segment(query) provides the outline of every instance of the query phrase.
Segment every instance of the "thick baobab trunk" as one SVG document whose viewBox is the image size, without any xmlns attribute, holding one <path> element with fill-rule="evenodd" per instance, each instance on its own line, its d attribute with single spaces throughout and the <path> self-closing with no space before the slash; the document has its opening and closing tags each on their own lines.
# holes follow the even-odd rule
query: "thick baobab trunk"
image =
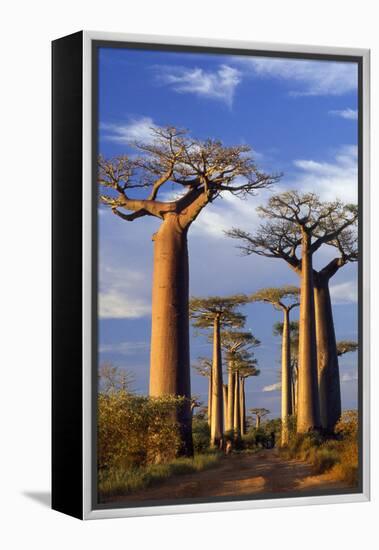
<svg viewBox="0 0 379 550">
<path fill-rule="evenodd" d="M 320 413 L 322 428 L 329 432 L 333 432 L 336 424 L 341 416 L 341 397 L 339 367 L 338 361 L 337 348 L 328 279 L 322 280 L 322 277 L 316 277 L 315 290 L 315 306 L 316 328 L 318 363 L 318 373 L 320 408 Z"/>
<path fill-rule="evenodd" d="M 187 231 L 180 228 L 176 214 L 171 214 L 166 216 L 158 231 L 153 237 L 154 245 L 154 261 L 152 303 L 152 321 L 150 375 L 150 396 L 174 395 L 187 398 L 185 404 L 178 411 L 177 417 L 180 427 L 182 445 L 180 451 L 181 455 L 191 456 L 193 452 L 192 433 L 192 418 L 190 406 L 191 389 L 190 384 L 189 323 L 188 301 L 189 286 Z"/>
<path fill-rule="evenodd" d="M 233 423 L 233 430 L 235 439 L 239 439 L 241 431 L 240 418 L 241 420 L 240 409 L 240 380 L 239 373 L 235 371 L 234 376 L 235 379 L 234 384 L 234 400 Z"/>
<path fill-rule="evenodd" d="M 240 383 L 240 421 L 241 435 L 245 435 L 246 431 L 246 415 L 245 394 L 245 379 L 241 376 Z"/>
<path fill-rule="evenodd" d="M 220 332 L 220 320 L 219 316 L 216 316 L 214 322 L 213 347 L 212 380 L 212 403 L 211 426 L 211 445 L 217 447 L 222 447 L 223 443 L 223 393 L 222 370 L 221 345 Z"/>
<path fill-rule="evenodd" d="M 224 431 L 227 431 L 227 420 L 228 400 L 228 388 L 227 384 L 223 384 L 223 409 L 224 415 L 223 413 L 224 419 Z"/>
<path fill-rule="evenodd" d="M 209 427 L 211 425 L 212 405 L 212 372 L 210 372 L 208 379 L 208 423 Z"/>
<path fill-rule="evenodd" d="M 297 423 L 297 433 L 305 433 L 317 429 L 321 427 L 319 408 L 316 340 L 315 325 L 314 295 L 313 280 L 312 255 L 310 248 L 311 246 L 311 237 L 303 229 L 302 244 L 302 257 L 301 280 L 300 305 L 299 334 L 298 408 Z"/>
<path fill-rule="evenodd" d="M 261 419 L 260 415 L 256 415 L 256 429 L 259 429 L 260 427 L 260 423 Z"/>
<path fill-rule="evenodd" d="M 288 429 L 289 415 L 291 415 L 292 409 L 291 382 L 291 360 L 290 337 L 289 311 L 286 307 L 283 311 L 284 314 L 282 340 L 282 368 L 281 409 L 282 428 L 281 433 L 281 444 L 285 446 L 288 442 Z"/>
<path fill-rule="evenodd" d="M 235 378 L 234 373 L 230 365 L 229 367 L 228 372 L 228 407 L 226 413 L 226 431 L 230 431 L 234 429 L 233 428 L 234 422 L 233 423 L 234 415 L 234 407 L 235 387 L 234 389 L 235 382 Z"/>
</svg>

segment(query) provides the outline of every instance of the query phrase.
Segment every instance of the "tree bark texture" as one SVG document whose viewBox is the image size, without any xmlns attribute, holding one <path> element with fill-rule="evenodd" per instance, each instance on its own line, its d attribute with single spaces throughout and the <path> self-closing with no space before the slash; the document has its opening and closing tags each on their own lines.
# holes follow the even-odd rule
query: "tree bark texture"
<svg viewBox="0 0 379 550">
<path fill-rule="evenodd" d="M 211 371 L 208 378 L 208 423 L 209 427 L 211 425 L 212 407 L 212 371 Z"/>
<path fill-rule="evenodd" d="M 240 379 L 240 421 L 241 435 L 245 435 L 246 431 L 246 415 L 245 394 L 245 380 L 242 376 Z"/>
<path fill-rule="evenodd" d="M 336 340 L 329 286 L 329 282 L 327 278 L 317 277 L 314 291 L 315 299 L 316 328 L 318 367 L 318 376 L 321 422 L 323 429 L 329 432 L 333 432 L 336 424 L 341 416 L 341 400 L 340 379 Z"/>
<path fill-rule="evenodd" d="M 318 386 L 317 363 L 314 298 L 312 255 L 310 248 L 311 244 L 311 237 L 303 229 L 302 244 L 302 259 L 301 280 L 300 303 L 299 336 L 299 375 L 297 429 L 297 433 L 305 433 L 321 428 L 319 405 Z"/>
<path fill-rule="evenodd" d="M 281 440 L 281 444 L 285 446 L 288 442 L 288 427 L 289 415 L 291 415 L 292 409 L 291 380 L 291 371 L 290 373 L 291 363 L 290 335 L 289 310 L 285 307 L 283 311 L 284 317 L 283 322 L 282 345 L 282 368 L 281 407 L 281 417 L 282 421 Z"/>
<path fill-rule="evenodd" d="M 230 431 L 233 430 L 234 406 L 235 389 L 234 388 L 235 382 L 235 378 L 234 373 L 230 365 L 229 367 L 228 374 L 228 407 L 226 413 L 227 422 L 226 423 L 226 431 Z"/>
<path fill-rule="evenodd" d="M 213 347 L 212 380 L 212 399 L 211 432 L 211 446 L 218 447 L 222 447 L 223 443 L 223 392 L 222 369 L 221 344 L 220 329 L 220 320 L 219 316 L 216 316 L 214 322 Z"/>
<path fill-rule="evenodd" d="M 234 376 L 234 403 L 233 422 L 233 426 L 234 438 L 237 439 L 239 438 L 241 433 L 240 418 L 241 418 L 240 411 L 240 380 L 239 373 L 235 371 Z"/>
<path fill-rule="evenodd" d="M 227 384 L 223 384 L 223 404 L 224 428 L 224 432 L 227 431 L 227 420 L 228 400 L 228 386 Z"/>
<path fill-rule="evenodd" d="M 177 418 L 180 428 L 182 445 L 180 455 L 192 456 L 193 452 L 192 433 L 192 418 L 190 406 L 191 391 L 190 382 L 189 331 L 189 310 L 188 306 L 189 284 L 187 232 L 180 227 L 177 215 L 171 214 L 166 216 L 157 233 L 153 236 L 154 246 L 154 258 L 152 304 L 152 320 L 150 374 L 150 396 L 174 395 L 187 397 L 185 405 L 178 412 Z"/>
</svg>

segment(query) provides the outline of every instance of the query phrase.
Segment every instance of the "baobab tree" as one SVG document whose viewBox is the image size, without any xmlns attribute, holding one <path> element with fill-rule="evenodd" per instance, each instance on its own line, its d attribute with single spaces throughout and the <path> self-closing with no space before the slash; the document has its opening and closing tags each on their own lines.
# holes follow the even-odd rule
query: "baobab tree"
<svg viewBox="0 0 379 550">
<path fill-rule="evenodd" d="M 358 342 L 350 340 L 342 340 L 337 342 L 337 352 L 338 356 L 341 356 L 347 353 L 353 352 L 357 351 L 358 347 Z"/>
<path fill-rule="evenodd" d="M 291 380 L 292 410 L 291 414 L 295 415 L 297 412 L 297 388 L 298 366 L 298 358 L 299 336 L 299 321 L 290 321 L 289 327 L 290 333 L 290 364 Z M 276 322 L 273 327 L 273 334 L 278 335 L 282 337 L 283 333 L 283 322 Z"/>
<path fill-rule="evenodd" d="M 270 413 L 270 410 L 263 408 L 252 408 L 248 411 L 252 414 L 256 416 L 256 429 L 259 429 L 261 424 L 261 419 L 265 416 Z"/>
<path fill-rule="evenodd" d="M 190 372 L 188 304 L 189 298 L 189 280 L 187 234 L 190 227 L 204 207 L 226 192 L 244 198 L 255 193 L 257 189 L 264 188 L 277 181 L 279 176 L 273 176 L 259 171 L 250 154 L 250 148 L 246 146 L 225 146 L 219 141 L 210 139 L 203 141 L 191 138 L 187 132 L 173 127 L 151 128 L 152 140 L 131 145 L 137 150 L 139 157 L 125 155 L 109 159 L 100 156 L 98 160 L 98 183 L 111 194 L 100 194 L 100 201 L 111 209 L 114 215 L 124 221 L 130 222 L 150 215 L 161 220 L 160 229 L 153 235 L 154 247 L 150 373 L 150 396 L 160 396 L 169 394 L 187 397 L 185 406 L 178 413 L 178 420 L 181 427 L 182 448 L 180 454 L 189 455 L 193 454 L 190 406 Z M 182 191 L 176 200 L 159 200 L 158 195 L 171 184 Z M 150 189 L 143 197 L 143 188 Z"/>
<path fill-rule="evenodd" d="M 207 329 L 213 329 L 212 339 L 213 343 L 212 376 L 212 392 L 211 401 L 212 405 L 211 414 L 211 446 L 222 447 L 223 443 L 223 390 L 222 367 L 221 329 L 228 328 L 238 328 L 244 325 L 245 320 L 245 316 L 238 311 L 238 307 L 246 303 L 247 297 L 243 294 L 226 297 L 213 296 L 206 298 L 191 298 L 190 303 L 190 314 L 194 328 Z"/>
<path fill-rule="evenodd" d="M 357 235 L 355 227 L 348 227 L 328 243 L 338 251 L 338 255 L 320 270 L 314 270 L 314 288 L 318 369 L 318 376 L 321 422 L 323 429 L 327 432 L 333 432 L 336 424 L 340 418 L 342 409 L 341 404 L 340 373 L 339 375 L 338 353 L 334 325 L 332 306 L 329 285 L 331 278 L 344 266 L 348 263 L 357 261 L 358 257 L 357 244 Z M 329 224 L 333 224 L 333 219 L 327 220 Z"/>
<path fill-rule="evenodd" d="M 288 442 L 288 427 L 289 417 L 292 413 L 292 400 L 291 367 L 291 353 L 290 330 L 290 313 L 292 309 L 299 306 L 299 288 L 295 286 L 285 286 L 276 288 L 264 288 L 254 293 L 251 297 L 251 301 L 270 303 L 277 310 L 283 312 L 282 349 L 281 388 L 281 418 L 282 422 L 281 437 L 281 444 L 285 446 Z"/>
<path fill-rule="evenodd" d="M 212 359 L 205 357 L 199 357 L 197 364 L 194 365 L 194 368 L 200 376 L 208 377 L 208 394 L 207 415 L 209 427 L 211 424 L 212 398 Z"/>
<path fill-rule="evenodd" d="M 357 220 L 357 211 L 354 205 L 343 203 L 339 200 L 324 203 L 313 193 L 302 194 L 296 191 L 289 191 L 271 197 L 266 206 L 261 206 L 257 210 L 266 223 L 262 224 L 253 235 L 240 229 L 233 229 L 226 233 L 231 237 L 239 239 L 244 243 L 240 247 L 245 254 L 256 254 L 268 257 L 283 259 L 300 276 L 300 316 L 299 339 L 299 367 L 297 433 L 302 433 L 321 428 L 318 382 L 318 372 L 316 338 L 313 256 L 323 244 L 334 242 L 339 235 Z M 299 248 L 301 257 L 296 256 Z"/>
<path fill-rule="evenodd" d="M 235 393 L 236 379 L 238 376 L 238 364 L 241 364 L 242 357 L 238 355 L 241 351 L 250 352 L 253 348 L 258 346 L 261 342 L 249 331 L 241 331 L 231 330 L 222 332 L 221 344 L 225 355 L 225 361 L 227 365 L 228 385 L 228 405 L 225 411 L 225 427 L 226 431 L 230 431 L 234 429 L 235 421 Z M 252 355 L 246 359 L 253 359 Z"/>
<path fill-rule="evenodd" d="M 260 370 L 256 368 L 257 360 L 253 358 L 248 356 L 247 352 L 241 351 L 237 355 L 236 367 L 240 382 L 239 383 L 239 399 L 240 421 L 240 425 L 241 435 L 246 435 L 246 405 L 245 382 L 246 379 L 253 376 L 257 376 L 260 374 Z"/>
</svg>

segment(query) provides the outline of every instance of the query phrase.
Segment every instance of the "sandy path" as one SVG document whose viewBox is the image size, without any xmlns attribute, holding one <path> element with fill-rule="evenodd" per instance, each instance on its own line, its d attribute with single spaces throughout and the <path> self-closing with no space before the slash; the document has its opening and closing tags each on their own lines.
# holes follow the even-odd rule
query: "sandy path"
<svg viewBox="0 0 379 550">
<path fill-rule="evenodd" d="M 347 488 L 346 484 L 334 480 L 330 474 L 312 475 L 310 464 L 297 460 L 285 460 L 279 457 L 275 450 L 265 450 L 255 454 L 235 454 L 223 457 L 219 466 L 205 471 L 173 477 L 159 485 L 135 493 L 126 497 L 113 498 L 112 502 L 119 501 L 164 500 L 245 495 L 295 492 L 300 495 L 305 492 L 332 489 L 338 489 Z"/>
</svg>

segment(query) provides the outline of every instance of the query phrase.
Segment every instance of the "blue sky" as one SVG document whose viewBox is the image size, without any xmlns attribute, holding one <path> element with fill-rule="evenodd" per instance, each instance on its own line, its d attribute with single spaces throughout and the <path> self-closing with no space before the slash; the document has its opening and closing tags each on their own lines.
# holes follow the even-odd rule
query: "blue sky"
<svg viewBox="0 0 379 550">
<path fill-rule="evenodd" d="M 252 232 L 259 221 L 255 209 L 273 193 L 291 189 L 316 192 L 327 201 L 337 197 L 350 202 L 357 201 L 357 65 L 353 63 L 155 51 L 102 48 L 99 54 L 99 150 L 105 156 L 115 156 L 130 151 L 128 143 L 136 139 L 149 139 L 151 126 L 172 125 L 187 129 L 196 138 L 219 138 L 227 145 L 246 144 L 251 146 L 258 166 L 268 172 L 283 172 L 284 176 L 275 189 L 263 191 L 245 201 L 228 195 L 205 208 L 189 231 L 190 279 L 190 295 L 229 294 L 239 292 L 252 292 L 266 286 L 298 283 L 297 278 L 283 261 L 252 256 L 243 258 L 236 249 L 236 242 L 225 237 L 223 231 L 235 225 Z M 104 207 L 99 206 L 99 349 L 100 361 L 110 361 L 135 373 L 135 390 L 146 393 L 148 385 L 151 283 L 152 277 L 152 235 L 159 225 L 159 219 L 144 218 L 128 223 L 116 217 Z M 247 407 L 265 406 L 277 417 L 280 409 L 280 392 L 274 389 L 280 368 L 280 340 L 272 335 L 272 325 L 281 315 L 266 304 L 252 304 L 245 308 L 247 326 L 263 344 L 256 350 L 261 376 L 247 380 Z M 337 339 L 357 339 L 357 265 L 348 265 L 338 272 L 331 283 Z M 357 403 L 357 353 L 345 355 L 340 361 L 342 382 L 343 409 L 355 407 Z M 191 336 L 191 358 L 194 363 L 198 356 L 210 355 L 211 347 L 205 338 Z M 206 381 L 192 371 L 192 393 L 206 400 Z M 331 247 L 324 246 L 315 257 L 316 267 L 321 267 L 333 254 Z"/>
</svg>

